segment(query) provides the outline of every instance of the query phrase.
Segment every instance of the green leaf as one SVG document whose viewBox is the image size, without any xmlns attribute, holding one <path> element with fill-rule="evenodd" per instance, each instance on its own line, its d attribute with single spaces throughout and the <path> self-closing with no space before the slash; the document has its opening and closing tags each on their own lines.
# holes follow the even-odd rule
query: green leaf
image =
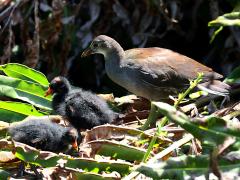
<svg viewBox="0 0 240 180">
<path fill-rule="evenodd" d="M 235 127 L 232 123 L 231 121 L 225 121 L 225 120 L 218 117 L 210 117 L 206 120 L 204 121 L 200 119 L 199 121 L 197 120 L 192 120 L 182 112 L 178 111 L 173 107 L 166 103 L 158 102 L 153 102 L 153 104 L 157 106 L 159 109 L 159 111 L 169 119 L 174 122 L 178 124 L 187 131 L 189 132 L 195 137 L 199 139 L 205 144 L 213 146 L 220 144 L 222 144 L 225 139 L 230 136 L 232 136 L 240 140 L 240 130 Z"/>
<path fill-rule="evenodd" d="M 85 180 L 90 180 L 88 179 L 97 180 L 104 180 L 108 179 L 110 180 L 114 179 L 114 177 L 110 178 L 112 177 L 105 177 L 102 175 L 93 173 L 85 172 L 72 172 L 74 178 L 72 179 Z"/>
<path fill-rule="evenodd" d="M 12 102 L 0 101 L 0 120 L 3 121 L 10 123 L 23 120 L 25 118 L 28 116 L 43 116 L 44 114 L 37 111 L 32 105 L 18 102 Z"/>
<path fill-rule="evenodd" d="M 0 169 L 0 179 L 2 180 L 6 180 L 10 178 L 11 176 L 12 175 L 8 172 L 4 170 Z"/>
<path fill-rule="evenodd" d="M 13 63 L 9 63 L 0 66 L 0 70 L 2 70 L 7 76 L 23 80 L 29 81 L 31 82 L 38 83 L 44 86 L 48 86 L 49 83 L 45 75 L 42 73 L 26 66 L 21 64 Z"/>
<path fill-rule="evenodd" d="M 77 158 L 71 157 L 67 155 L 62 154 L 58 154 L 47 151 L 40 151 L 30 146 L 18 142 L 14 142 L 15 146 L 15 156 L 21 160 L 32 164 L 44 167 L 54 167 L 58 165 L 64 166 L 64 167 L 68 168 L 77 169 L 81 169 L 85 171 L 86 172 L 100 172 L 104 171 L 107 172 L 111 172 L 116 171 L 122 175 L 125 175 L 130 172 L 130 168 L 133 166 L 130 163 L 121 161 L 122 162 L 112 161 L 114 160 L 97 161 L 91 158 Z"/>
<path fill-rule="evenodd" d="M 110 160 L 106 161 L 97 161 L 92 159 L 82 158 L 69 158 L 65 166 L 71 168 L 80 168 L 87 172 L 92 172 L 92 171 L 96 172 L 96 167 L 98 170 L 98 172 L 103 172 L 101 171 L 110 172 L 116 171 L 122 175 L 125 175 L 129 173 L 132 166 L 130 163 L 124 162 L 119 162 Z"/>
<path fill-rule="evenodd" d="M 5 76 L 0 75 L 0 96 L 6 96 L 12 98 L 21 100 L 29 103 L 37 107 L 48 110 L 51 110 L 51 97 L 44 97 L 47 86 L 42 86 L 42 85 L 27 81 L 23 80 L 21 80 Z"/>
<path fill-rule="evenodd" d="M 198 91 L 190 94 L 189 93 L 189 97 L 192 99 L 196 99 L 203 95 L 205 96 L 209 94 L 205 91 Z"/>
<path fill-rule="evenodd" d="M 140 161 L 142 160 L 144 155 L 146 152 L 146 150 L 127 145 L 121 144 L 117 142 L 113 142 L 108 140 L 95 140 L 97 141 L 92 141 L 88 143 L 94 151 L 96 151 L 97 154 L 107 156 L 113 157 L 115 159 L 120 159 L 132 161 Z"/>
<path fill-rule="evenodd" d="M 223 30 L 223 26 L 220 26 L 216 31 L 215 29 L 211 37 L 210 42 L 211 43 L 212 43 L 218 34 Z"/>
<path fill-rule="evenodd" d="M 139 166 L 136 170 L 154 179 L 194 179 L 198 177 L 200 179 L 205 179 L 205 175 L 209 172 L 209 167 L 210 163 L 208 155 L 194 156 L 187 156 L 183 156 L 175 157 L 168 160 L 164 162 L 162 162 L 151 164 L 143 164 Z M 236 179 L 234 177 L 235 174 L 237 178 L 240 171 L 240 160 L 234 160 L 234 161 L 226 159 L 221 158 L 219 162 L 219 168 L 224 174 L 224 172 L 228 173 L 226 176 L 230 173 L 234 176 L 230 179 Z"/>
<path fill-rule="evenodd" d="M 215 38 L 222 30 L 224 26 L 240 26 L 240 13 L 238 10 L 237 12 L 233 12 L 225 14 L 221 16 L 217 17 L 217 19 L 210 21 L 208 24 L 209 27 L 216 27 L 216 28 L 211 38 L 210 43 L 212 43 Z"/>
<path fill-rule="evenodd" d="M 227 77 L 228 78 L 225 78 L 224 82 L 227 83 L 231 84 L 238 83 L 239 83 L 240 79 L 240 66 L 236 67 Z"/>
<path fill-rule="evenodd" d="M 240 26 L 240 12 L 230 12 L 232 13 L 228 13 L 218 17 L 218 18 L 214 20 L 209 22 L 208 25 L 209 26 L 219 26 L 217 27 L 222 26 Z"/>
</svg>

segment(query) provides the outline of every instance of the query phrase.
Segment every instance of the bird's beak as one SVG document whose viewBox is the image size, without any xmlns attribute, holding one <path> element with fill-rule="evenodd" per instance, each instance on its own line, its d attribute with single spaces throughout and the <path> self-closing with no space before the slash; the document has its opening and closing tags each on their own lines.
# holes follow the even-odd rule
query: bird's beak
<svg viewBox="0 0 240 180">
<path fill-rule="evenodd" d="M 81 56 L 82 58 L 90 55 L 94 53 L 93 52 L 91 48 L 90 47 L 86 49 L 85 49 Z"/>
<path fill-rule="evenodd" d="M 78 150 L 78 146 L 77 141 L 76 139 L 72 144 L 72 147 L 76 150 Z"/>
<path fill-rule="evenodd" d="M 45 97 L 51 94 L 53 94 L 53 90 L 49 87 L 45 93 Z"/>
</svg>

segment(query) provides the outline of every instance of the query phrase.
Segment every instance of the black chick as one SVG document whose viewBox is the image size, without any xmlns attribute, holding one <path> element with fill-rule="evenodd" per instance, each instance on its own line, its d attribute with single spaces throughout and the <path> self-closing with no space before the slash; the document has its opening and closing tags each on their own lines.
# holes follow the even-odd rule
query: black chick
<svg viewBox="0 0 240 180">
<path fill-rule="evenodd" d="M 114 118 L 118 115 L 112 111 L 104 100 L 95 94 L 91 92 L 83 90 L 79 88 L 72 89 L 70 83 L 66 78 L 60 76 L 53 79 L 50 84 L 48 90 L 46 94 L 54 94 L 52 102 L 52 106 L 54 111 L 67 119 L 75 128 L 80 129 L 90 129 L 93 127 L 104 124 L 112 122 Z"/>
<path fill-rule="evenodd" d="M 54 123 L 48 120 L 44 120 L 32 119 L 31 120 L 27 120 L 14 124 L 9 127 L 8 131 L 11 136 L 13 140 L 26 144 L 27 144 L 38 149 L 55 152 L 66 152 L 72 148 L 77 149 L 78 147 L 77 142 L 79 139 L 78 133 L 76 129 L 68 127 L 64 127 L 56 123 Z"/>
</svg>

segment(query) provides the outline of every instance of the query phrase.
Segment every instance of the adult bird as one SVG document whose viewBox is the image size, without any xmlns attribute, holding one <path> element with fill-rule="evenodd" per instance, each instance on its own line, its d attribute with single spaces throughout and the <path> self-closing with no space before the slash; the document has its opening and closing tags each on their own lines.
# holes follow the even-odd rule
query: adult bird
<svg viewBox="0 0 240 180">
<path fill-rule="evenodd" d="M 52 106 L 55 113 L 60 115 L 69 121 L 72 126 L 79 130 L 82 129 L 90 129 L 96 126 L 108 123 L 110 123 L 117 117 L 117 113 L 113 112 L 108 106 L 106 102 L 101 98 L 95 94 L 89 91 L 86 91 L 80 88 L 72 88 L 68 80 L 65 77 L 59 76 L 52 80 L 46 93 L 46 95 L 53 94 Z"/>
<path fill-rule="evenodd" d="M 67 152 L 72 148 L 73 148 L 77 149 L 78 147 L 77 141 L 78 141 L 80 137 L 79 138 L 78 133 L 76 129 L 68 127 L 64 127 L 56 123 L 49 121 L 51 120 L 32 119 L 28 119 L 30 120 L 25 120 L 17 123 L 13 123 L 8 129 L 8 131 L 13 140 L 30 145 L 30 146 L 43 150 L 55 152 Z"/>
<path fill-rule="evenodd" d="M 91 54 L 103 54 L 105 61 L 105 70 L 108 75 L 113 81 L 136 95 L 141 96 L 154 101 L 164 101 L 168 99 L 170 95 L 175 95 L 189 87 L 189 80 L 195 79 L 199 73 L 204 73 L 202 84 L 197 85 L 200 89 L 208 91 L 210 93 L 224 96 L 227 95 L 230 87 L 226 84 L 218 80 L 223 76 L 215 72 L 210 68 L 188 57 L 168 49 L 155 47 L 147 48 L 137 48 L 124 51 L 118 42 L 111 38 L 105 35 L 100 35 L 93 39 L 93 40 L 89 47 L 82 53 L 82 58 Z"/>
</svg>

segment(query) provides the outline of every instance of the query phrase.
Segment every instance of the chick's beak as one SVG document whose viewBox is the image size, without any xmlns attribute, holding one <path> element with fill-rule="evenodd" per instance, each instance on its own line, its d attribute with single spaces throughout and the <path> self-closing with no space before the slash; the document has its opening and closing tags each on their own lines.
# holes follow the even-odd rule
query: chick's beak
<svg viewBox="0 0 240 180">
<path fill-rule="evenodd" d="M 49 87 L 45 93 L 45 97 L 51 94 L 53 94 L 53 90 Z"/>
<path fill-rule="evenodd" d="M 76 150 L 78 150 L 78 146 L 77 141 L 76 139 L 72 144 L 72 147 Z"/>
<path fill-rule="evenodd" d="M 90 47 L 86 49 L 85 49 L 81 56 L 82 58 L 90 55 L 94 53 L 93 52 L 91 48 Z"/>
</svg>

